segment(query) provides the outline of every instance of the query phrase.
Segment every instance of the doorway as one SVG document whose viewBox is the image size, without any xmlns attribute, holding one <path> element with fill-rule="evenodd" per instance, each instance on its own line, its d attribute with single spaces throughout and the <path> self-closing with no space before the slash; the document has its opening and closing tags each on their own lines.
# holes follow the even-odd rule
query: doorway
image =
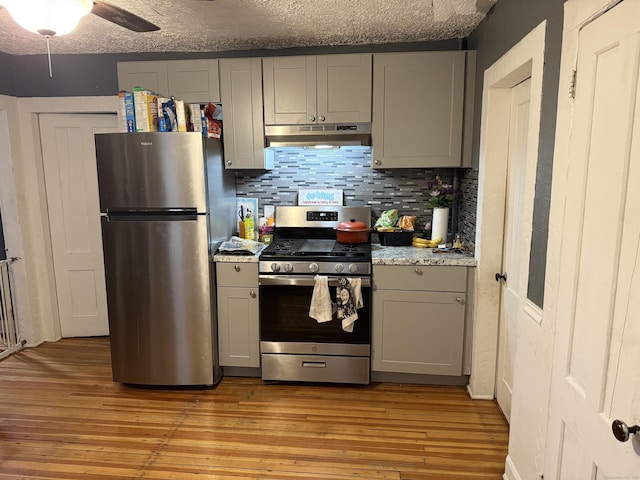
<svg viewBox="0 0 640 480">
<path fill-rule="evenodd" d="M 116 132 L 117 128 L 116 115 L 102 114 L 41 114 L 39 117 L 45 182 L 59 317 L 62 337 L 107 335 L 109 333 L 99 212 L 99 203 L 95 152 L 94 133 Z"/>
<path fill-rule="evenodd" d="M 509 136 L 505 214 L 505 223 L 503 249 L 503 265 L 500 273 L 502 289 L 501 293 L 496 384 L 496 399 L 506 419 L 510 421 L 514 376 L 514 370 L 518 331 L 518 314 L 521 298 L 523 294 L 521 277 L 525 264 L 522 255 L 530 246 L 523 241 L 523 220 L 525 204 L 533 200 L 525 198 L 527 163 L 527 144 L 529 125 L 531 80 L 528 78 L 511 89 L 509 128 Z"/>
</svg>

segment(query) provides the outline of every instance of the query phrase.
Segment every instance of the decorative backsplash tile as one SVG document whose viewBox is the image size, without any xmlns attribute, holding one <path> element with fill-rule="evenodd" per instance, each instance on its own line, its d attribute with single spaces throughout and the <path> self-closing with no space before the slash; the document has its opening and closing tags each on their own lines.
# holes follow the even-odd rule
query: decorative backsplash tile
<svg viewBox="0 0 640 480">
<path fill-rule="evenodd" d="M 477 209 L 478 183 L 478 169 L 463 169 L 461 174 L 460 183 L 460 192 L 459 217 L 458 222 L 463 241 L 471 250 L 475 250 L 476 219 Z"/>
<path fill-rule="evenodd" d="M 424 207 L 428 194 L 427 184 L 438 175 L 447 183 L 457 182 L 456 178 L 463 169 L 399 169 L 395 170 L 373 169 L 371 165 L 371 150 L 367 147 L 343 147 L 337 150 L 278 149 L 275 153 L 275 168 L 270 171 L 236 171 L 237 195 L 258 198 L 260 213 L 264 205 L 297 205 L 298 188 L 333 188 L 343 190 L 344 204 L 350 206 L 370 206 L 375 220 L 384 210 L 397 209 L 400 215 L 416 216 L 416 230 L 423 230 L 426 222 L 431 221 L 431 210 Z M 469 228 L 473 223 L 473 232 L 463 232 L 463 238 L 475 238 L 475 222 L 468 216 L 472 209 L 465 206 L 466 213 L 464 227 Z M 466 205 L 466 192 L 461 193 L 458 204 Z M 456 215 L 457 207 L 451 215 L 453 223 L 463 216 Z M 451 234 L 458 232 L 460 228 L 452 228 Z M 470 185 L 466 185 L 465 189 L 471 191 Z"/>
</svg>

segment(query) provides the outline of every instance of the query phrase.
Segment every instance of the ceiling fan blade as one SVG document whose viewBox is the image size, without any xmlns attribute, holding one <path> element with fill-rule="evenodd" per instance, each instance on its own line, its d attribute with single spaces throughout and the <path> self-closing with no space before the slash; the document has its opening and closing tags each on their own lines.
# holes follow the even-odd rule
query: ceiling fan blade
<svg viewBox="0 0 640 480">
<path fill-rule="evenodd" d="M 136 15 L 121 8 L 102 1 L 94 1 L 93 6 L 92 13 L 106 20 L 126 28 L 135 32 L 148 32 L 160 30 L 160 27 Z"/>
</svg>

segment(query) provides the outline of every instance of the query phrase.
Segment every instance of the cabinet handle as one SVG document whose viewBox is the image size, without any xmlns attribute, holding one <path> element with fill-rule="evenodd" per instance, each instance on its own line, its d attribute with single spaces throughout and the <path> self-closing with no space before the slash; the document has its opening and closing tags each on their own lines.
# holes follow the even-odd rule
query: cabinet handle
<svg viewBox="0 0 640 480">
<path fill-rule="evenodd" d="M 421 269 L 417 268 L 414 269 L 416 270 L 414 270 L 417 275 L 421 276 L 423 275 L 423 271 Z"/>
<path fill-rule="evenodd" d="M 382 163 L 380 160 L 376 159 L 375 161 L 374 159 L 374 164 L 379 166 L 383 164 Z"/>
<path fill-rule="evenodd" d="M 461 297 L 456 297 L 456 302 L 457 302 L 462 305 L 466 304 L 465 303 L 465 300 Z"/>
<path fill-rule="evenodd" d="M 232 165 L 232 161 L 231 160 L 227 160 L 226 163 L 227 166 L 231 166 Z"/>
<path fill-rule="evenodd" d="M 240 266 L 236 264 L 237 265 L 233 265 L 235 266 L 233 267 L 236 272 L 240 272 L 241 268 Z"/>
<path fill-rule="evenodd" d="M 308 118 L 310 122 L 314 122 L 316 120 L 315 116 L 312 115 L 308 117 Z"/>
<path fill-rule="evenodd" d="M 319 116 L 319 121 L 324 122 L 325 120 L 325 116 Z"/>
<path fill-rule="evenodd" d="M 253 289 L 250 293 L 250 296 L 255 299 L 257 295 L 255 291 Z"/>
</svg>

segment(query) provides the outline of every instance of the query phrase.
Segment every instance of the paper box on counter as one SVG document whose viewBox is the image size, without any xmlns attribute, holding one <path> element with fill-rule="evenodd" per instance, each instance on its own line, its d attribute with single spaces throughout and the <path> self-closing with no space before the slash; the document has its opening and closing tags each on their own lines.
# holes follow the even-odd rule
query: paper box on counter
<svg viewBox="0 0 640 480">
<path fill-rule="evenodd" d="M 299 189 L 298 196 L 298 205 L 336 205 L 340 206 L 343 205 L 343 191 L 340 189 Z"/>
</svg>

